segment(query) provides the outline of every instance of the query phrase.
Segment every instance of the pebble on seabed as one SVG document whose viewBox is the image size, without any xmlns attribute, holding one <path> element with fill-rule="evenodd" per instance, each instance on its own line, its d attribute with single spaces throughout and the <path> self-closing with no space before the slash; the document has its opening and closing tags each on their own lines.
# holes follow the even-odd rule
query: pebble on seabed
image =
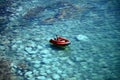
<svg viewBox="0 0 120 80">
<path fill-rule="evenodd" d="M 44 49 L 39 53 L 48 54 L 49 52 L 49 50 L 45 49 Z"/>
<path fill-rule="evenodd" d="M 53 80 L 51 78 L 47 78 L 46 80 Z"/>
<path fill-rule="evenodd" d="M 25 47 L 25 51 L 29 53 L 33 53 L 34 54 L 38 52 L 38 49 L 33 50 L 32 47 Z"/>
<path fill-rule="evenodd" d="M 51 60 L 52 59 L 43 58 L 42 62 L 43 62 L 47 64 L 49 64 Z"/>
<path fill-rule="evenodd" d="M 57 80 L 61 77 L 57 74 L 54 74 L 52 75 L 53 79 Z"/>
<path fill-rule="evenodd" d="M 25 77 L 30 78 L 32 77 L 32 71 L 29 71 L 25 73 Z"/>
<path fill-rule="evenodd" d="M 34 64 L 35 69 L 36 68 L 39 68 L 41 66 L 38 64 Z"/>
<path fill-rule="evenodd" d="M 48 74 L 51 74 L 52 72 L 52 71 L 48 69 L 49 70 L 46 70 L 47 75 Z"/>
<path fill-rule="evenodd" d="M 45 76 L 38 76 L 37 79 L 40 80 L 46 80 Z"/>
</svg>

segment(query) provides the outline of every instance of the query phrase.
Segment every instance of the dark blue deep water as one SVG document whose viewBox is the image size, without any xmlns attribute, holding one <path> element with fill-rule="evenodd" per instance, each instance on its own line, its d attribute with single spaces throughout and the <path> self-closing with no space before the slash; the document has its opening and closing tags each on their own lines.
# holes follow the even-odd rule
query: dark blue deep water
<svg viewBox="0 0 120 80">
<path fill-rule="evenodd" d="M 0 0 L 0 80 L 120 80 L 120 22 L 120 5 L 119 7 L 120 1 L 118 0 Z M 57 35 L 66 38 L 72 43 L 67 46 L 59 46 L 53 45 L 48 41 Z"/>
</svg>

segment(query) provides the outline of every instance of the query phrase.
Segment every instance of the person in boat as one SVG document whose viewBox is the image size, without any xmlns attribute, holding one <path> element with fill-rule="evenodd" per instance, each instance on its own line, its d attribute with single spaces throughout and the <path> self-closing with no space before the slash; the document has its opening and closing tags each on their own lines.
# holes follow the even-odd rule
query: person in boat
<svg viewBox="0 0 120 80">
<path fill-rule="evenodd" d="M 54 40 L 62 42 L 65 42 L 65 40 L 63 40 L 60 36 L 56 35 L 56 39 L 55 37 Z"/>
<path fill-rule="evenodd" d="M 58 41 L 60 37 L 57 35 L 55 35 L 57 36 L 53 39 L 56 40 Z"/>
</svg>

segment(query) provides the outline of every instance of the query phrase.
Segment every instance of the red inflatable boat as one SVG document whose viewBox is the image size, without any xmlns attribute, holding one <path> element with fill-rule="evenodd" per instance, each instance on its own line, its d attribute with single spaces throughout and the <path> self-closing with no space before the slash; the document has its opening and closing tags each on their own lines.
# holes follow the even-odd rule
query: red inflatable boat
<svg viewBox="0 0 120 80">
<path fill-rule="evenodd" d="M 51 38 L 49 42 L 55 45 L 60 46 L 65 46 L 71 43 L 70 42 L 68 39 L 66 39 L 61 37 L 57 37 L 57 38 L 52 39 Z"/>
</svg>

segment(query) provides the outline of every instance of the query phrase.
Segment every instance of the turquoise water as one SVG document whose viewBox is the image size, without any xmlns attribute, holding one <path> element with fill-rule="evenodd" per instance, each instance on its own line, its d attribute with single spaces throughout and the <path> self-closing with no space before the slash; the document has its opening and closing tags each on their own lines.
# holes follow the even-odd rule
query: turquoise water
<svg viewBox="0 0 120 80">
<path fill-rule="evenodd" d="M 1 58 L 0 59 L 0 80 L 119 80 L 120 76 L 120 61 L 119 63 L 120 57 L 120 27 L 119 29 L 120 21 L 119 19 L 120 9 L 119 5 L 120 1 L 118 0 L 64 0 L 50 0 L 52 1 L 44 0 L 19 0 L 15 1 L 13 0 L 5 1 L 1 0 L 0 3 L 0 43 L 0 54 Z M 66 38 L 70 40 L 71 44 L 63 48 L 56 46 L 51 45 L 48 41 L 56 36 L 54 35 L 58 35 Z"/>
</svg>

